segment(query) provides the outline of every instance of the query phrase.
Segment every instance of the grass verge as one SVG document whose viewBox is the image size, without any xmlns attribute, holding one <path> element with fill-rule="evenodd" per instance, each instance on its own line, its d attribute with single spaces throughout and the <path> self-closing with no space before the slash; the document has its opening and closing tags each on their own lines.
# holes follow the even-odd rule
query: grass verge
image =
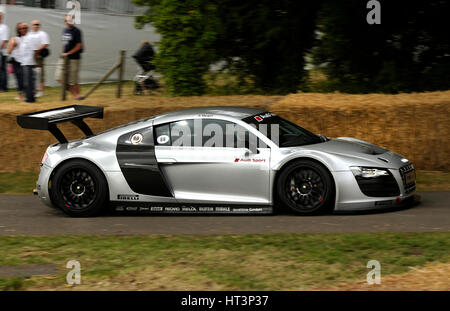
<svg viewBox="0 0 450 311">
<path fill-rule="evenodd" d="M 418 190 L 424 191 L 428 190 L 439 191 L 445 191 L 450 190 L 450 172 L 430 171 L 417 171 L 417 184 Z"/>
<path fill-rule="evenodd" d="M 0 193 L 11 194 L 31 194 L 31 190 L 35 188 L 38 172 L 18 172 L 12 173 L 2 172 L 0 175 Z M 417 189 L 420 191 L 450 191 L 450 172 L 430 171 L 417 171 Z"/>
<path fill-rule="evenodd" d="M 369 260 L 375 259 L 381 263 L 382 275 L 405 273 L 412 267 L 419 267 L 431 262 L 450 262 L 450 233 L 377 233 L 373 234 L 285 234 L 205 236 L 180 235 L 134 236 L 94 236 L 0 237 L 0 267 L 34 264 L 55 264 L 60 271 L 55 275 L 43 276 L 0 278 L 0 290 L 44 290 L 49 289 L 72 290 L 298 290 L 321 287 L 327 287 L 344 282 L 365 280 L 368 272 L 366 265 Z M 81 265 L 82 285 L 66 285 L 66 274 L 69 270 L 65 266 L 69 260 L 78 260 Z"/>
<path fill-rule="evenodd" d="M 38 172 L 22 172 L 10 173 L 2 172 L 0 175 L 0 193 L 11 194 L 31 194 L 33 189 L 36 188 L 36 183 L 38 176 Z"/>
</svg>

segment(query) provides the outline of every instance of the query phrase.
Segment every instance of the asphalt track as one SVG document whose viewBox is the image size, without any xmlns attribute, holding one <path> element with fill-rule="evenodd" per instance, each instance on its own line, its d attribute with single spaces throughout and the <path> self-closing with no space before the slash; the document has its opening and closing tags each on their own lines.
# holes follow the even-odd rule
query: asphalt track
<svg viewBox="0 0 450 311">
<path fill-rule="evenodd" d="M 70 218 L 58 210 L 46 207 L 35 197 L 31 195 L 0 195 L 0 235 L 49 235 L 72 234 L 193 234 L 244 234 L 267 233 L 318 233 L 369 232 L 427 232 L 450 231 L 450 192 L 420 192 L 422 199 L 418 205 L 406 209 L 366 213 L 338 215 L 310 216 L 306 217 L 290 215 L 250 216 L 191 216 L 187 215 L 177 216 L 173 215 L 161 216 L 154 215 L 132 216 L 109 215 L 93 218 Z"/>
</svg>

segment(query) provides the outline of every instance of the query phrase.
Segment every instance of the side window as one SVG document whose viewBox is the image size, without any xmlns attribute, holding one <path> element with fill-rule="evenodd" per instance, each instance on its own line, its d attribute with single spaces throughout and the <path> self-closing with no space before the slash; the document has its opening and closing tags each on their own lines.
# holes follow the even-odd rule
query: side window
<svg viewBox="0 0 450 311">
<path fill-rule="evenodd" d="M 169 123 L 155 126 L 155 137 L 156 145 L 163 146 L 193 146 L 194 140 L 194 120 L 182 120 L 178 121 Z"/>
<path fill-rule="evenodd" d="M 194 128 L 194 120 L 183 120 L 170 123 L 170 137 L 172 146 L 182 146 L 189 147 L 194 146 L 194 137 L 195 133 Z"/>
<path fill-rule="evenodd" d="M 250 133 L 247 129 L 233 122 L 217 119 L 200 119 L 194 120 L 190 119 L 188 120 L 183 120 L 161 125 L 155 126 L 155 137 L 156 145 L 163 146 L 191 146 L 241 148 L 250 148 L 250 146 L 268 147 L 254 135 Z"/>
<path fill-rule="evenodd" d="M 172 145 L 171 144 L 170 134 L 169 125 L 169 124 L 163 124 L 165 125 L 160 125 L 155 127 L 155 145 L 168 146 Z"/>
<path fill-rule="evenodd" d="M 178 121 L 169 123 L 155 126 L 155 137 L 156 145 L 163 146 L 193 146 L 194 140 L 194 120 L 182 120 Z"/>
<path fill-rule="evenodd" d="M 202 147 L 226 147 L 226 137 L 225 135 L 226 121 L 217 119 L 202 119 Z"/>
<path fill-rule="evenodd" d="M 240 125 L 232 122 L 223 120 L 215 119 L 202 119 L 202 131 L 203 135 L 202 140 L 202 145 L 205 147 L 218 147 L 241 148 L 249 148 L 250 143 L 257 144 L 258 139 L 257 139 L 256 135 L 252 134 L 246 129 Z"/>
</svg>

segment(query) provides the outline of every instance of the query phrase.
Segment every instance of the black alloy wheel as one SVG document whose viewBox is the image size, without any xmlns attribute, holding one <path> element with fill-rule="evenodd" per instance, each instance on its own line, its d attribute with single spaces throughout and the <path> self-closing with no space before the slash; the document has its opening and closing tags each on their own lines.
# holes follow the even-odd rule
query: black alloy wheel
<svg viewBox="0 0 450 311">
<path fill-rule="evenodd" d="M 303 215 L 310 215 L 324 213 L 330 210 L 333 205 L 334 195 L 334 184 L 328 170 L 319 163 L 309 160 L 298 160 L 287 165 L 282 171 L 279 177 L 277 186 L 278 192 L 278 196 L 284 205 L 296 213 Z"/>
<path fill-rule="evenodd" d="M 74 217 L 85 217 L 98 215 L 104 208 L 107 202 L 108 189 L 106 180 L 102 172 L 93 164 L 84 160 L 71 160 L 58 167 L 52 179 L 49 187 L 50 195 L 52 202 L 55 206 L 60 208 L 67 214 Z"/>
<path fill-rule="evenodd" d="M 68 171 L 62 178 L 59 190 L 62 196 L 68 207 L 79 210 L 86 209 L 95 199 L 97 195 L 96 189 L 96 185 L 93 178 L 86 170 L 79 168 L 75 168 Z"/>
</svg>

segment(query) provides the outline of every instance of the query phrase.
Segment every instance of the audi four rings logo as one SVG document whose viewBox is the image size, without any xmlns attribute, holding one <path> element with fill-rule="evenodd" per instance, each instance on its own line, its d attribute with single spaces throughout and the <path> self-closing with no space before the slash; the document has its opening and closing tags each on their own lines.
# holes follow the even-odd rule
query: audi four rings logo
<svg viewBox="0 0 450 311">
<path fill-rule="evenodd" d="M 133 145 L 136 145 L 142 143 L 143 139 L 143 135 L 141 133 L 137 133 L 133 135 L 132 136 L 130 140 Z"/>
</svg>

